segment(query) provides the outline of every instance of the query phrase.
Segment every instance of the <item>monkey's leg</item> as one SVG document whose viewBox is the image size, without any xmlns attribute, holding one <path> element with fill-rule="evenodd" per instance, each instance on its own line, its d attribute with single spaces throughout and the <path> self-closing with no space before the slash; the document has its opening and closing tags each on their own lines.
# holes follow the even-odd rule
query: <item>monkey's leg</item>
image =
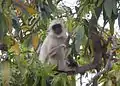
<svg viewBox="0 0 120 86">
<path fill-rule="evenodd" d="M 57 63 L 58 67 L 58 71 L 75 71 L 75 68 L 72 68 L 68 67 L 68 66 L 65 59 L 65 49 L 62 47 L 58 49 L 57 52 L 58 57 L 57 58 L 56 56 L 57 60 L 58 65 Z"/>
<path fill-rule="evenodd" d="M 58 71 L 62 71 L 69 72 L 71 71 L 75 72 L 75 67 L 71 68 L 70 66 L 69 68 L 66 62 L 67 61 L 62 58 L 58 60 Z"/>
</svg>

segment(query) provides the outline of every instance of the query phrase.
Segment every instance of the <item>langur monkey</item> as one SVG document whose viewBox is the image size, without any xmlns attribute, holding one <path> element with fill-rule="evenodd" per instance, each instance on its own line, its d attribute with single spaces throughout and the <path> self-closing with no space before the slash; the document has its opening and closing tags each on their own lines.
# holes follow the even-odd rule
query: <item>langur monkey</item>
<svg viewBox="0 0 120 86">
<path fill-rule="evenodd" d="M 66 52 L 65 54 L 66 50 L 66 47 L 65 42 L 67 38 L 67 34 L 66 36 L 67 30 L 65 28 L 62 20 L 60 20 L 56 19 L 58 20 L 53 20 L 49 26 L 47 30 L 48 30 L 48 32 L 47 36 L 44 41 L 41 47 L 40 53 L 39 55 L 39 59 L 41 62 L 50 64 L 57 65 L 58 69 L 56 70 L 63 71 L 73 71 L 73 69 L 69 68 L 66 63 L 65 56 L 66 58 Z"/>
</svg>

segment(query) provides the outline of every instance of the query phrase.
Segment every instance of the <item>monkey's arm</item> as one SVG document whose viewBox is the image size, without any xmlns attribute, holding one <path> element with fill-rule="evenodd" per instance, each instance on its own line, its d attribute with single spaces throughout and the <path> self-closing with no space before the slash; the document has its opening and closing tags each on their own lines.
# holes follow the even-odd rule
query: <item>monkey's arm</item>
<svg viewBox="0 0 120 86">
<path fill-rule="evenodd" d="M 58 71 L 66 71 L 64 72 L 71 71 L 75 71 L 75 69 L 73 68 L 68 67 L 67 62 L 65 59 L 65 51 L 66 45 L 64 44 L 62 44 L 58 46 L 51 49 L 48 55 L 50 56 L 48 57 L 52 57 L 51 58 L 55 56 L 56 54 L 57 56 L 56 58 L 57 60 L 58 65 L 57 63 L 58 68 Z"/>
<path fill-rule="evenodd" d="M 56 55 L 58 48 L 63 47 L 65 48 L 67 46 L 65 44 L 61 44 L 61 45 L 51 48 L 51 49 L 48 54 L 47 56 L 53 57 L 52 56 Z"/>
<path fill-rule="evenodd" d="M 48 50 L 48 45 L 47 41 L 48 41 L 46 38 L 42 45 L 40 50 L 39 59 L 42 63 L 46 63 L 45 62 L 47 58 Z"/>
</svg>

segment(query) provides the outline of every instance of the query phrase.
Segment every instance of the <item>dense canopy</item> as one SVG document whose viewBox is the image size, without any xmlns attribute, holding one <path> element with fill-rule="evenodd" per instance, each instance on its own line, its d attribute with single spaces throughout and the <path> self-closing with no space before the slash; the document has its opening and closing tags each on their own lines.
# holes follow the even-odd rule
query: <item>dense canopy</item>
<svg viewBox="0 0 120 86">
<path fill-rule="evenodd" d="M 84 86 L 82 79 L 84 75 L 88 75 L 86 77 L 94 73 L 94 76 L 87 82 L 87 86 L 97 86 L 98 84 L 102 86 L 120 86 L 120 31 L 119 27 L 120 27 L 120 0 L 77 0 L 75 7 L 70 7 L 65 5 L 64 0 L 0 0 L 0 57 L 1 61 L 0 66 L 0 85 L 3 86 L 50 86 L 49 83 L 52 86 L 75 86 L 77 81 L 75 78 L 76 74 L 80 74 L 79 80 L 80 86 Z M 62 18 L 65 22 L 65 27 L 67 28 L 70 39 L 68 40 L 69 52 L 68 58 L 74 60 L 77 64 L 76 71 L 73 73 L 66 73 L 62 72 L 58 73 L 58 71 L 53 71 L 54 67 L 53 65 L 49 65 L 43 64 L 38 60 L 39 47 L 43 42 L 47 34 L 47 28 L 52 19 Z M 114 26 L 118 26 L 117 28 Z"/>
</svg>

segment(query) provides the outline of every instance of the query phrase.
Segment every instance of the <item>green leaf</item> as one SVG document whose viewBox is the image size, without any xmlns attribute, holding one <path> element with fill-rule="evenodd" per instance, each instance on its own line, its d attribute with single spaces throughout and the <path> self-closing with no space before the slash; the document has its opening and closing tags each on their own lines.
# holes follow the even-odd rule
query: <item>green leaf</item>
<svg viewBox="0 0 120 86">
<path fill-rule="evenodd" d="M 47 0 L 49 6 L 52 12 L 55 12 L 56 8 L 54 4 L 53 5 L 52 0 Z"/>
<path fill-rule="evenodd" d="M 44 4 L 44 6 L 45 12 L 48 17 L 50 17 L 50 15 L 52 11 L 48 5 L 46 4 Z"/>
<path fill-rule="evenodd" d="M 5 45 L 6 43 L 9 49 L 15 42 L 15 40 L 10 36 L 6 36 L 8 35 L 4 36 L 3 43 L 4 41 Z"/>
<path fill-rule="evenodd" d="M 105 26 L 108 20 L 108 17 L 107 17 L 104 7 L 103 10 L 103 14 L 104 24 Z"/>
<path fill-rule="evenodd" d="M 10 49 L 10 51 L 14 52 L 16 55 L 19 55 L 20 53 L 19 43 L 15 42 L 15 43 Z"/>
<path fill-rule="evenodd" d="M 12 21 L 11 16 L 7 15 L 6 18 L 6 25 L 7 23 L 9 33 L 12 33 L 12 27 L 13 29 L 12 25 Z"/>
<path fill-rule="evenodd" d="M 105 0 L 104 4 L 104 8 L 107 16 L 110 18 L 112 14 L 113 5 L 113 1 L 111 0 Z"/>
<path fill-rule="evenodd" d="M 73 18 L 69 17 L 67 23 L 66 23 L 68 30 L 68 32 L 72 32 L 73 30 Z"/>
<path fill-rule="evenodd" d="M 97 8 L 98 7 L 103 3 L 103 0 L 98 0 Z"/>
<path fill-rule="evenodd" d="M 6 8 L 4 9 L 9 9 L 10 6 L 12 2 L 12 0 L 2 0 L 3 9 Z"/>
<path fill-rule="evenodd" d="M 76 51 L 79 52 L 81 43 L 82 43 L 82 40 L 84 36 L 84 27 L 79 25 L 76 27 L 76 36 L 75 40 L 76 38 L 75 45 Z"/>
<path fill-rule="evenodd" d="M 52 11 L 46 3 L 42 3 L 40 4 L 41 10 L 41 15 L 43 19 L 43 20 L 47 20 L 49 18 Z"/>
<path fill-rule="evenodd" d="M 109 21 L 110 27 L 110 32 L 112 36 L 114 33 L 114 26 L 115 20 L 110 19 Z"/>
<path fill-rule="evenodd" d="M 110 80 L 108 80 L 106 84 L 106 86 L 112 86 L 112 81 Z"/>
<path fill-rule="evenodd" d="M 113 0 L 113 12 L 116 16 L 117 14 L 117 4 L 116 0 Z"/>
<path fill-rule="evenodd" d="M 9 86 L 10 76 L 10 65 L 8 61 L 4 61 L 6 62 L 3 62 L 3 70 L 2 74 L 3 74 L 2 78 L 3 82 L 3 86 Z"/>
<path fill-rule="evenodd" d="M 4 14 L 0 12 L 0 40 L 3 40 L 3 38 L 7 32 L 8 30 L 7 24 L 6 23 Z"/>
<path fill-rule="evenodd" d="M 85 32 L 85 34 L 88 38 L 88 28 L 89 24 L 87 20 L 85 19 L 83 19 L 84 26 Z"/>
<path fill-rule="evenodd" d="M 32 46 L 32 35 L 31 35 L 25 39 L 23 43 L 25 47 L 29 47 Z"/>
</svg>

